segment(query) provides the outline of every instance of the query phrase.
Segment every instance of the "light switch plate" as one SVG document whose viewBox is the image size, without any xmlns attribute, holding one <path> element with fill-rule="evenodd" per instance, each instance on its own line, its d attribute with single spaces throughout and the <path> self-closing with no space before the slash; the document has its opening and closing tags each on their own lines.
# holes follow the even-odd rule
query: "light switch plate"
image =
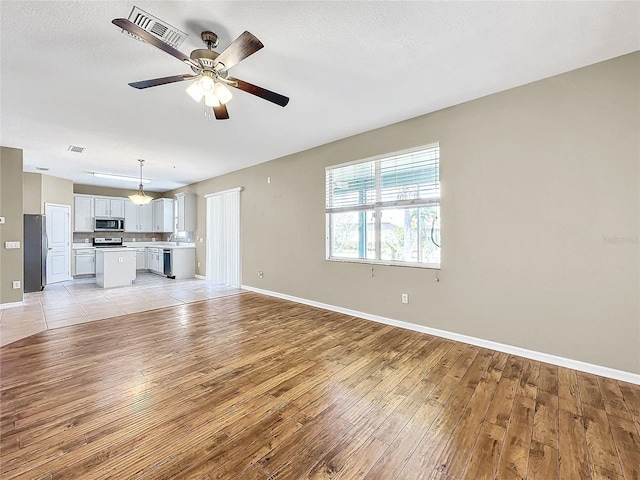
<svg viewBox="0 0 640 480">
<path fill-rule="evenodd" d="M 19 249 L 20 247 L 20 242 L 5 242 L 5 249 Z"/>
<path fill-rule="evenodd" d="M 13 281 L 12 283 L 13 289 L 19 289 L 21 284 L 21 282 L 19 281 Z"/>
<path fill-rule="evenodd" d="M 5 224 L 5 218 L 4 216 L 0 216 L 0 224 Z"/>
</svg>

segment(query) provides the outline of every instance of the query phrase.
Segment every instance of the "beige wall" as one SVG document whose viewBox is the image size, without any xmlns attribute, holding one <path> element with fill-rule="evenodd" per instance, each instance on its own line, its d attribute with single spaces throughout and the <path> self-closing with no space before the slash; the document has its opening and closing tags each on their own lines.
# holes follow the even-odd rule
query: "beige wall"
<svg viewBox="0 0 640 480">
<path fill-rule="evenodd" d="M 42 193 L 43 213 L 44 211 L 44 204 L 49 203 L 65 205 L 70 205 L 73 211 L 73 181 L 47 175 L 42 175 Z"/>
<path fill-rule="evenodd" d="M 205 235 L 205 194 L 242 186 L 242 284 L 342 307 L 640 374 L 639 185 L 640 53 L 631 54 L 306 151 L 177 190 L 198 193 L 198 236 Z M 324 167 L 435 142 L 441 143 L 442 220 L 442 266 L 437 283 L 434 269 L 375 266 L 372 277 L 370 265 L 325 261 Z M 205 243 L 197 243 L 198 273 L 205 274 Z M 399 301 L 403 291 L 411 296 L 408 306 Z M 264 279 L 258 279 L 257 270 L 264 271 Z"/>
<path fill-rule="evenodd" d="M 25 172 L 23 175 L 23 214 L 44 214 L 44 204 L 42 200 L 42 174 Z"/>
<path fill-rule="evenodd" d="M 0 225 L 0 303 L 6 303 L 19 302 L 23 300 L 22 288 L 13 290 L 12 282 L 18 280 L 23 284 L 23 185 L 22 181 L 23 155 L 22 150 L 4 147 L 0 147 L 0 216 L 5 217 L 5 224 Z M 9 241 L 19 241 L 21 248 L 7 250 L 4 244 Z"/>
</svg>

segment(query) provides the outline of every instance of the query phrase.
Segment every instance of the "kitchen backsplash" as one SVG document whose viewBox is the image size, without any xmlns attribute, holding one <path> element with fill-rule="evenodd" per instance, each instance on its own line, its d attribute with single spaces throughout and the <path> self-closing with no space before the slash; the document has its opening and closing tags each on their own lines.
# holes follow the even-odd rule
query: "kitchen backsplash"
<svg viewBox="0 0 640 480">
<path fill-rule="evenodd" d="M 93 238 L 100 238 L 123 237 L 125 242 L 134 242 L 132 241 L 143 242 L 158 241 L 168 241 L 171 233 L 140 233 L 118 232 L 89 232 L 85 233 L 79 232 L 75 232 L 73 235 L 73 243 L 81 243 L 85 242 L 85 239 L 88 239 L 88 243 L 92 243 Z"/>
</svg>

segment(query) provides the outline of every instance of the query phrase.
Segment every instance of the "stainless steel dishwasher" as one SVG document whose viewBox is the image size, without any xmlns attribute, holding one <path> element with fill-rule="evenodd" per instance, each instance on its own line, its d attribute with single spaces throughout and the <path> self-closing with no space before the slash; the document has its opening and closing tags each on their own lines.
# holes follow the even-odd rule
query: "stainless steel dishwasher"
<svg viewBox="0 0 640 480">
<path fill-rule="evenodd" d="M 175 275 L 173 273 L 172 250 L 173 249 L 163 249 L 163 273 L 169 278 L 175 279 Z"/>
</svg>

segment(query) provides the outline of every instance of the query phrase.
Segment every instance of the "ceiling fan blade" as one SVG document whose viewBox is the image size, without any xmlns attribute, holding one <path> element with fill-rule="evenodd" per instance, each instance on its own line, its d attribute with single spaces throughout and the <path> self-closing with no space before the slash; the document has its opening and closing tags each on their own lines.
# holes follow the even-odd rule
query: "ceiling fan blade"
<svg viewBox="0 0 640 480">
<path fill-rule="evenodd" d="M 254 35 L 247 31 L 245 31 L 228 46 L 216 59 L 216 68 L 219 70 L 227 70 L 264 47 L 264 45 Z M 217 67 L 222 64 L 221 68 Z"/>
<path fill-rule="evenodd" d="M 139 27 L 127 19 L 122 18 L 118 18 L 111 21 L 113 24 L 140 38 L 146 42 L 175 57 L 192 67 L 201 70 L 202 66 L 198 63 L 178 50 L 163 42 L 156 37 L 145 30 Z"/>
<path fill-rule="evenodd" d="M 220 104 L 217 106 L 212 107 L 215 115 L 216 119 L 220 120 L 229 119 L 229 117 L 227 109 L 225 105 L 224 104 Z"/>
<path fill-rule="evenodd" d="M 259 97 L 283 107 L 287 105 L 289 101 L 288 97 L 279 94 L 263 88 L 233 77 L 228 77 L 227 81 L 229 85 Z"/>
<path fill-rule="evenodd" d="M 177 75 L 147 80 L 129 83 L 130 86 L 139 89 L 143 89 L 156 86 L 172 83 L 179 82 L 192 79 L 197 77 L 197 75 L 187 74 L 183 74 L 181 75 Z"/>
</svg>

